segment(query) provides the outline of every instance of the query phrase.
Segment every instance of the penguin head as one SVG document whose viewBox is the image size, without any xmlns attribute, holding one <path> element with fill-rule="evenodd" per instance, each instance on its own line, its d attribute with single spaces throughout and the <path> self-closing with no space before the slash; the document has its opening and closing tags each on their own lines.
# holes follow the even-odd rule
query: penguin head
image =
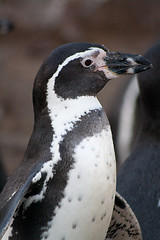
<svg viewBox="0 0 160 240">
<path fill-rule="evenodd" d="M 35 80 L 33 92 L 33 97 L 34 105 L 39 106 L 42 112 L 45 107 L 46 109 L 46 96 L 48 89 L 57 97 L 63 99 L 75 99 L 81 96 L 95 96 L 104 86 L 109 80 L 117 77 L 122 74 L 132 74 L 140 72 L 149 68 L 151 64 L 145 59 L 139 55 L 135 55 L 123 53 L 115 52 L 109 52 L 106 47 L 97 44 L 85 43 L 70 43 L 61 46 L 55 49 L 44 62 L 39 70 Z"/>
</svg>

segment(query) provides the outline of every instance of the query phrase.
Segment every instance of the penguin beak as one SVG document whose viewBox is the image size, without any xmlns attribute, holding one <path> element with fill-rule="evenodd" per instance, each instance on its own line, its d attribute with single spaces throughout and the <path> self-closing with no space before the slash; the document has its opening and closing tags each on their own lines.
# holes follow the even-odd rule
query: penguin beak
<svg viewBox="0 0 160 240">
<path fill-rule="evenodd" d="M 107 52 L 104 61 L 105 61 L 107 70 L 109 70 L 113 75 L 130 74 L 135 74 L 146 70 L 151 68 L 152 66 L 152 64 L 146 59 L 140 55 L 136 55 L 124 53 L 114 52 Z"/>
</svg>

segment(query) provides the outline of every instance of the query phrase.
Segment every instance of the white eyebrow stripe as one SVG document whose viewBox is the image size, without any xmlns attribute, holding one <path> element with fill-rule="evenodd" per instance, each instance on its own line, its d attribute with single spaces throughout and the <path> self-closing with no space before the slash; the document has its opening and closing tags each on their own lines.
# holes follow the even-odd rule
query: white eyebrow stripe
<svg viewBox="0 0 160 240">
<path fill-rule="evenodd" d="M 98 50 L 98 51 L 100 50 L 104 51 L 105 50 L 96 47 L 92 47 L 87 50 L 83 52 L 79 52 L 72 55 L 65 59 L 58 67 L 56 71 L 53 75 L 52 78 L 55 79 L 56 79 L 64 66 L 65 66 L 70 62 L 81 57 L 83 57 L 83 58 L 87 56 L 92 54 L 93 53 Z"/>
</svg>

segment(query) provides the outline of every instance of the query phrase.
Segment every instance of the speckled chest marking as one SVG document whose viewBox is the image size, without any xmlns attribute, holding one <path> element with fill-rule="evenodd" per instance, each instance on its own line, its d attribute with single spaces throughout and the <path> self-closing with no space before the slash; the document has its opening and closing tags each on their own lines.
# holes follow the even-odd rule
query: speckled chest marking
<svg viewBox="0 0 160 240">
<path fill-rule="evenodd" d="M 111 217 L 114 203 L 115 185 L 115 162 L 110 129 L 106 129 L 93 136 L 84 138 L 75 149 L 73 158 L 75 160 L 73 168 L 68 174 L 68 182 L 64 192 L 64 197 L 56 208 L 54 217 L 49 223 L 42 235 L 42 239 L 55 240 L 70 240 L 74 239 L 81 240 L 79 239 L 94 240 L 104 240 Z"/>
</svg>

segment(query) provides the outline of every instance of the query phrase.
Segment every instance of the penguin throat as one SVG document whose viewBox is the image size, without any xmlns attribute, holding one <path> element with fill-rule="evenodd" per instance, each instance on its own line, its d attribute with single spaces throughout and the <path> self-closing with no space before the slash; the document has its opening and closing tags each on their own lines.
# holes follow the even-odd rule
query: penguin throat
<svg viewBox="0 0 160 240">
<path fill-rule="evenodd" d="M 81 121 L 81 117 L 89 113 L 93 110 L 101 109 L 102 107 L 97 98 L 92 96 L 85 96 L 79 97 L 76 99 L 66 99 L 66 100 L 56 97 L 52 94 L 52 96 L 48 96 L 47 103 L 48 101 L 49 116 L 51 120 L 51 124 L 53 129 L 54 134 L 53 135 L 53 140 L 51 144 L 51 148 L 50 149 L 53 156 L 54 154 L 54 162 L 57 163 L 60 159 L 59 152 L 55 157 L 55 152 L 57 152 L 57 146 L 63 139 L 63 138 L 67 133 L 67 132 L 72 130 L 75 124 L 79 121 Z"/>
</svg>

